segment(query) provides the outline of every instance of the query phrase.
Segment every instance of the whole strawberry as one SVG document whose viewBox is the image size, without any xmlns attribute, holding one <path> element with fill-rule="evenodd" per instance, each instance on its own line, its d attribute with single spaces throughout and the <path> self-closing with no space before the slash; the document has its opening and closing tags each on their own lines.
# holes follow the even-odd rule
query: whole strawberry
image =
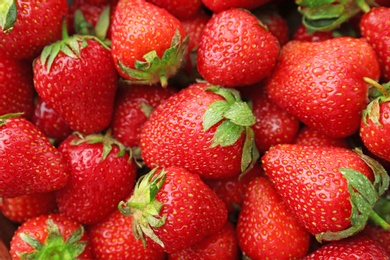
<svg viewBox="0 0 390 260">
<path fill-rule="evenodd" d="M 119 0 L 113 18 L 111 31 L 112 49 L 112 54 L 115 65 L 120 75 L 124 78 L 134 83 L 151 84 L 160 82 L 164 88 L 167 84 L 167 80 L 176 73 L 185 59 L 188 47 L 188 38 L 181 22 L 166 10 L 146 1 L 140 0 Z"/>
<path fill-rule="evenodd" d="M 374 212 L 373 207 L 378 199 L 389 186 L 389 177 L 381 165 L 369 157 L 358 152 L 343 148 L 327 146 L 306 146 L 294 144 L 283 144 L 271 147 L 262 158 L 262 164 L 266 174 L 270 179 L 283 200 L 302 225 L 320 241 L 325 240 L 337 240 L 351 236 L 363 229 L 369 217 L 379 222 L 384 223 L 382 219 Z M 385 223 L 384 228 L 390 228 L 390 224 Z"/>
<path fill-rule="evenodd" d="M 65 161 L 57 150 L 50 142 L 46 136 L 33 124 L 22 117 L 18 117 L 18 114 L 7 114 L 0 117 L 0 159 L 1 163 L 0 172 L 0 197 L 13 197 L 42 192 L 48 192 L 62 188 L 67 184 L 69 176 L 67 166 Z"/>
<path fill-rule="evenodd" d="M 227 220 L 227 212 L 223 202 L 217 196 L 200 178 L 198 175 L 191 173 L 180 167 L 170 167 L 166 168 L 155 168 L 137 181 L 133 195 L 127 200 L 121 202 L 118 206 L 119 210 L 125 215 L 132 215 L 132 220 L 133 232 L 137 239 L 141 239 L 146 246 L 150 248 L 162 249 L 168 253 L 172 253 L 187 248 L 200 242 L 207 237 L 213 234 L 222 228 Z"/>
<path fill-rule="evenodd" d="M 84 134 L 91 134 L 100 132 L 109 126 L 112 114 L 117 86 L 118 76 L 112 59 L 110 50 L 95 38 L 86 36 L 80 36 L 76 35 L 68 37 L 64 29 L 64 39 L 46 47 L 35 61 L 33 65 L 34 73 L 34 82 L 35 88 L 38 94 L 67 124 L 73 131 L 77 131 Z"/>
<path fill-rule="evenodd" d="M 129 153 L 123 145 L 108 135 L 97 134 L 84 136 L 80 135 L 74 135 L 70 136 L 61 143 L 58 149 L 65 159 L 69 167 L 69 181 L 67 185 L 56 193 L 57 204 L 60 212 L 78 221 L 83 224 L 92 224 L 100 221 L 114 210 L 119 202 L 128 196 L 133 188 L 136 175 L 136 167 Z"/>
<path fill-rule="evenodd" d="M 251 127 L 254 123 L 255 119 L 247 103 L 241 101 L 239 94 L 236 90 L 223 88 L 205 83 L 195 83 L 171 96 L 156 108 L 152 113 L 142 129 L 140 143 L 142 157 L 146 165 L 153 169 L 153 165 L 165 166 L 178 166 L 207 179 L 227 178 L 238 175 L 248 169 L 255 162 L 258 155 L 254 142 L 254 136 Z"/>
<path fill-rule="evenodd" d="M 279 61 L 274 72 L 268 80 L 266 86 L 266 90 L 270 99 L 277 105 L 299 119 L 308 126 L 319 131 L 324 134 L 336 138 L 340 138 L 350 136 L 358 130 L 363 109 L 366 107 L 368 100 L 367 96 L 369 84 L 363 80 L 363 76 L 378 80 L 380 74 L 379 63 L 375 53 L 371 46 L 363 39 L 357 39 L 349 37 L 340 37 L 319 42 L 309 42 L 291 41 L 283 46 Z"/>
<path fill-rule="evenodd" d="M 198 50 L 197 65 L 199 72 L 204 79 L 210 83 L 227 87 L 234 87 L 253 84 L 269 76 L 272 70 L 274 69 L 280 48 L 277 38 L 270 33 L 253 14 L 243 9 L 233 8 L 213 15 L 204 28 L 201 36 Z"/>
</svg>

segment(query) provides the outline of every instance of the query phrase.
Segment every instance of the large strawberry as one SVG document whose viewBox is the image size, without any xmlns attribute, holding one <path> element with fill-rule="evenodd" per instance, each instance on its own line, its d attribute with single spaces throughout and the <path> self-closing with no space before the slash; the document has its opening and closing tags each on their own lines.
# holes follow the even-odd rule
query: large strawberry
<svg viewBox="0 0 390 260">
<path fill-rule="evenodd" d="M 197 243 L 221 229 L 227 220 L 227 211 L 224 204 L 210 188 L 200 179 L 199 175 L 193 174 L 180 167 L 169 167 L 167 168 L 155 168 L 137 181 L 133 194 L 128 200 L 121 202 L 118 206 L 119 210 L 125 215 L 132 215 L 132 223 L 134 235 L 143 241 L 146 246 L 151 248 L 162 249 L 167 252 L 170 253 L 184 249 Z"/>
<path fill-rule="evenodd" d="M 389 187 L 389 177 L 381 165 L 369 157 L 362 154 L 345 148 L 333 147 L 305 146 L 294 144 L 284 144 L 271 147 L 262 159 L 263 168 L 286 204 L 302 225 L 320 241 L 325 240 L 337 240 L 351 236 L 363 229 L 369 217 L 383 224 L 384 228 L 390 228 L 390 225 L 386 223 L 374 212 L 373 208 L 380 195 Z"/>
<path fill-rule="evenodd" d="M 136 83 L 150 84 L 160 82 L 162 86 L 167 86 L 167 79 L 175 75 L 185 58 L 188 47 L 188 38 L 180 21 L 166 10 L 146 1 L 140 0 L 120 0 L 117 4 L 112 23 L 111 33 L 112 47 L 112 55 L 117 69 L 122 77 Z"/>
<path fill-rule="evenodd" d="M 267 93 L 271 100 L 310 127 L 332 137 L 339 138 L 351 135 L 358 130 L 362 111 L 367 106 L 368 84 L 362 77 L 368 77 L 377 80 L 380 74 L 379 63 L 374 51 L 366 40 L 347 37 L 341 37 L 319 42 L 309 42 L 291 41 L 283 46 L 278 65 L 266 84 Z"/>
<path fill-rule="evenodd" d="M 60 39 L 63 18 L 67 16 L 68 6 L 66 0 L 51 0 L 43 1 L 29 0 L 25 1 L 19 0 L 2 0 L 0 14 L 0 56 L 6 56 L 18 59 L 32 59 L 39 55 L 44 47 Z"/>
<path fill-rule="evenodd" d="M 220 85 L 226 87 L 234 87 L 253 84 L 269 76 L 272 70 L 274 69 L 280 48 L 277 38 L 270 33 L 253 14 L 243 9 L 233 8 L 213 15 L 204 28 L 201 36 L 198 50 L 197 63 L 197 68 L 204 79 L 212 84 Z"/>
<path fill-rule="evenodd" d="M 0 170 L 0 197 L 12 197 L 41 192 L 47 192 L 63 188 L 67 184 L 69 175 L 65 160 L 57 150 L 37 127 L 25 119 L 14 114 L 7 114 L 0 117 L 0 159 L 1 163 Z"/>
<path fill-rule="evenodd" d="M 257 151 L 254 144 L 254 138 L 251 126 L 255 123 L 255 119 L 247 103 L 241 101 L 239 94 L 236 90 L 218 87 L 205 83 L 195 83 L 168 98 L 153 111 L 142 130 L 140 144 L 142 156 L 147 166 L 152 168 L 153 165 L 182 167 L 205 178 L 225 178 L 236 176 L 245 171 L 256 161 Z"/>
</svg>

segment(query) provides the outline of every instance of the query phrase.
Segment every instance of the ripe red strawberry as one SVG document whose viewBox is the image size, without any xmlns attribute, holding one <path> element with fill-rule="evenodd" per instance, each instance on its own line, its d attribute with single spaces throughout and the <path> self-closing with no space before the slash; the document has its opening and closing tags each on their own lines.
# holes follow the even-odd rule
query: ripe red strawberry
<svg viewBox="0 0 390 260">
<path fill-rule="evenodd" d="M 232 0 L 228 1 L 220 0 L 202 0 L 202 3 L 209 9 L 214 13 L 218 13 L 222 11 L 227 10 L 231 8 L 239 8 L 251 10 L 261 6 L 271 1 L 272 0 Z"/>
<path fill-rule="evenodd" d="M 390 256 L 390 231 L 388 230 L 384 230 L 382 227 L 378 226 L 368 223 L 363 230 L 362 233 L 367 236 L 374 240 L 383 247 L 389 256 Z"/>
<path fill-rule="evenodd" d="M 111 34 L 112 46 L 112 54 L 114 62 L 119 73 L 122 77 L 135 83 L 150 84 L 161 82 L 162 87 L 167 86 L 167 79 L 175 75 L 185 58 L 188 47 L 188 38 L 184 29 L 179 20 L 172 15 L 168 11 L 153 4 L 142 0 L 131 0 L 133 1 L 120 0 L 117 4 L 112 23 Z"/>
<path fill-rule="evenodd" d="M 292 37 L 293 40 L 309 42 L 316 42 L 320 41 L 327 40 L 334 38 L 332 31 L 311 31 L 306 28 L 304 24 L 300 24 L 294 33 Z"/>
<path fill-rule="evenodd" d="M 0 54 L 0 93 L 4 93 L 0 97 L 0 115 L 22 112 L 24 117 L 30 119 L 33 111 L 33 101 L 34 93 L 33 76 L 30 62 L 21 61 L 10 58 Z"/>
<path fill-rule="evenodd" d="M 31 60 L 38 56 L 44 47 L 60 39 L 63 17 L 66 17 L 68 10 L 67 0 L 48 0 L 43 2 L 32 0 L 23 1 L 18 0 L 16 1 L 3 1 L 2 8 L 0 12 L 1 19 L 0 24 L 0 57 L 6 56 L 18 59 L 27 59 Z"/>
<path fill-rule="evenodd" d="M 142 128 L 145 122 L 156 107 L 170 96 L 177 91 L 172 87 L 163 88 L 159 85 L 152 85 L 148 86 L 142 85 L 129 85 L 124 83 L 119 85 L 111 124 L 112 136 L 126 146 L 131 147 L 138 147 Z"/>
<path fill-rule="evenodd" d="M 34 82 L 35 88 L 39 95 L 69 126 L 73 130 L 86 134 L 97 133 L 103 130 L 109 126 L 112 114 L 117 86 L 118 76 L 109 50 L 94 38 L 90 36 L 81 36 L 75 35 L 69 38 L 64 31 L 64 39 L 46 47 L 41 54 L 35 61 L 33 65 L 34 71 Z"/>
<path fill-rule="evenodd" d="M 257 153 L 254 143 L 253 132 L 250 126 L 254 124 L 255 119 L 247 103 L 241 101 L 239 94 L 236 90 L 223 88 L 205 83 L 194 83 L 168 98 L 154 110 L 142 129 L 140 142 L 141 154 L 146 165 L 151 169 L 155 165 L 167 167 L 172 166 L 181 167 L 206 179 L 216 179 L 236 176 L 245 171 L 256 161 Z"/>
<path fill-rule="evenodd" d="M 364 228 L 368 218 L 379 219 L 373 210 L 374 205 L 381 194 L 387 189 L 389 180 L 386 172 L 380 164 L 368 157 L 345 148 L 333 147 L 306 146 L 294 144 L 285 144 L 272 147 L 262 158 L 262 164 L 266 174 L 270 179 L 283 200 L 302 225 L 320 241 L 325 240 L 336 240 L 351 236 Z"/>
<path fill-rule="evenodd" d="M 116 209 L 118 203 L 129 195 L 134 185 L 136 174 L 136 166 L 125 147 L 107 134 L 103 136 L 101 134 L 84 136 L 74 135 L 70 136 L 61 143 L 58 149 L 65 159 L 69 167 L 69 172 L 70 176 L 68 184 L 63 188 L 56 192 L 56 196 L 59 212 L 64 214 L 78 221 L 83 224 L 92 224 L 100 221 Z"/>
<path fill-rule="evenodd" d="M 184 19 L 188 19 L 195 16 L 197 12 L 201 9 L 202 5 L 202 1 L 200 0 L 184 0 L 180 1 L 160 0 L 146 0 L 160 7 L 165 9 L 177 18 L 181 20 Z"/>
<path fill-rule="evenodd" d="M 189 247 L 201 241 L 221 229 L 227 220 L 227 212 L 223 203 L 211 189 L 200 179 L 199 175 L 193 174 L 182 168 L 176 167 L 161 168 L 156 168 L 139 179 L 136 184 L 133 195 L 126 201 L 119 204 L 118 208 L 125 215 L 132 215 L 133 232 L 137 239 L 141 238 L 144 244 L 150 248 L 162 249 L 168 253 L 172 253 Z"/>
<path fill-rule="evenodd" d="M 238 251 L 238 247 L 236 233 L 235 228 L 231 222 L 227 221 L 221 229 L 210 236 L 209 236 L 200 242 L 194 245 L 179 251 L 169 254 L 169 260 L 187 260 L 200 259 L 204 260 L 227 259 L 239 259 Z"/>
<path fill-rule="evenodd" d="M 305 260 L 329 259 L 352 260 L 369 259 L 386 260 L 390 259 L 389 255 L 385 251 L 379 244 L 370 238 L 360 234 L 353 237 L 347 238 L 340 241 L 335 241 L 324 245 L 315 251 L 303 258 Z"/>
<path fill-rule="evenodd" d="M 117 210 L 115 210 L 106 218 L 96 224 L 88 226 L 87 230 L 91 247 L 94 255 L 95 259 L 128 259 L 151 260 L 165 260 L 167 255 L 164 251 L 153 249 L 146 247 L 142 244 L 141 240 L 137 240 L 133 234 L 132 227 L 132 216 L 125 216 Z"/>
<path fill-rule="evenodd" d="M 317 131 L 306 126 L 302 126 L 299 131 L 293 143 L 302 145 L 321 146 L 333 146 L 346 148 L 350 148 L 349 144 L 346 138 L 333 138 L 325 135 Z"/>
<path fill-rule="evenodd" d="M 255 16 L 248 11 L 242 9 L 234 8 L 213 15 L 204 28 L 201 37 L 198 50 L 197 63 L 198 71 L 205 80 L 212 84 L 220 85 L 226 87 L 233 87 L 253 84 L 269 76 L 275 66 L 280 48 L 277 38 L 270 33 L 259 21 Z"/>
<path fill-rule="evenodd" d="M 61 214 L 51 214 L 49 215 L 42 215 L 38 217 L 32 218 L 25 222 L 17 229 L 12 238 L 10 252 L 14 260 L 22 259 L 92 259 L 92 252 L 88 244 L 88 236 L 81 224 Z"/>
<path fill-rule="evenodd" d="M 360 21 L 360 30 L 362 35 L 371 45 L 375 51 L 378 57 L 380 64 L 382 74 L 381 76 L 384 82 L 390 81 L 390 40 L 389 42 L 390 34 L 390 24 L 388 23 L 388 19 L 390 15 L 390 7 L 372 7 L 369 12 L 365 13 L 362 17 Z"/>
<path fill-rule="evenodd" d="M 378 60 L 373 50 L 366 40 L 347 37 L 341 37 L 319 42 L 309 42 L 291 41 L 283 46 L 278 65 L 266 85 L 266 90 L 270 99 L 287 112 L 296 117 L 308 126 L 319 131 L 324 134 L 336 138 L 340 138 L 350 136 L 358 130 L 362 113 L 367 104 L 368 83 L 364 81 L 362 77 L 369 77 L 373 79 L 378 79 L 380 74 Z"/>
<path fill-rule="evenodd" d="M 37 127 L 25 119 L 14 114 L 8 114 L 0 117 L 0 161 L 2 162 L 0 168 L 0 197 L 13 197 L 30 194 L 43 192 L 47 192 L 60 189 L 67 184 L 69 175 L 65 160 L 57 150 Z"/>
<path fill-rule="evenodd" d="M 250 181 L 244 194 L 244 203 L 238 219 L 237 228 L 238 243 L 245 256 L 251 259 L 299 259 L 306 255 L 309 249 L 310 239 L 310 234 L 300 224 L 284 203 L 270 181 L 265 177 L 256 177 Z"/>
</svg>

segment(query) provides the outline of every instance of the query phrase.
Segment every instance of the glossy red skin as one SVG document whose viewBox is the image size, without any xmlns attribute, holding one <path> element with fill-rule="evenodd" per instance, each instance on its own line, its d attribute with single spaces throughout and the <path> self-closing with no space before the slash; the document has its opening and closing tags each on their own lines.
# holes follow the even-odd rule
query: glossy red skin
<svg viewBox="0 0 390 260">
<path fill-rule="evenodd" d="M 228 87 L 234 87 L 254 84 L 269 76 L 275 66 L 280 48 L 277 38 L 274 36 L 261 25 L 256 17 L 246 10 L 234 8 L 213 15 L 203 30 L 199 44 L 197 62 L 198 71 L 205 80 L 212 84 Z"/>
<path fill-rule="evenodd" d="M 390 15 L 390 7 L 374 7 L 370 9 L 370 12 L 364 14 L 360 21 L 360 28 L 362 36 L 371 44 L 377 55 L 380 63 L 381 69 L 381 77 L 384 82 L 390 81 L 390 24 L 388 23 L 388 19 Z"/>
<path fill-rule="evenodd" d="M 59 212 L 71 217 L 83 224 L 93 224 L 99 222 L 117 208 L 118 203 L 126 197 L 132 190 L 135 182 L 136 174 L 136 166 L 127 153 L 121 157 L 117 157 L 119 149 L 115 144 L 106 159 L 102 160 L 102 143 L 91 144 L 85 143 L 74 145 L 71 144 L 72 140 L 77 140 L 78 137 L 71 135 L 61 143 L 58 149 L 65 159 L 69 167 L 69 172 L 70 176 L 68 184 L 62 189 L 56 192 L 56 196 Z"/>
<path fill-rule="evenodd" d="M 200 259 L 204 260 L 227 259 L 239 259 L 237 238 L 236 235 L 235 226 L 228 220 L 220 230 L 196 244 L 182 250 L 173 253 L 168 255 L 168 260 L 187 260 Z"/>
<path fill-rule="evenodd" d="M 142 128 L 148 118 L 142 110 L 142 103 L 155 108 L 177 91 L 171 87 L 163 88 L 159 85 L 151 85 L 147 86 L 143 85 L 129 85 L 123 84 L 120 85 L 116 96 L 116 100 L 111 125 L 112 135 L 123 144 L 129 147 L 138 147 Z"/>
<path fill-rule="evenodd" d="M 202 1 L 200 0 L 184 0 L 180 1 L 162 0 L 148 0 L 148 2 L 150 2 L 160 7 L 165 9 L 177 18 L 181 20 L 191 18 L 195 16 L 197 12 L 201 9 L 202 5 Z"/>
<path fill-rule="evenodd" d="M 368 101 L 367 97 L 368 85 L 362 78 L 367 77 L 377 80 L 380 74 L 379 63 L 374 51 L 366 40 L 347 37 L 340 37 L 319 42 L 309 42 L 291 41 L 283 46 L 278 64 L 274 72 L 268 80 L 266 86 L 266 90 L 270 99 L 279 106 L 308 126 L 334 138 L 341 138 L 349 136 L 356 132 L 359 128 L 362 111 L 366 106 Z"/>
<path fill-rule="evenodd" d="M 28 119 L 31 117 L 33 110 L 33 101 L 34 93 L 33 76 L 30 62 L 22 61 L 7 57 L 3 55 L 0 55 L 0 93 L 4 93 L 0 97 L 0 115 L 11 113 L 24 112 L 23 116 Z"/>
<path fill-rule="evenodd" d="M 356 235 L 356 236 L 337 241 L 332 242 L 324 245 L 304 258 L 304 260 L 329 259 L 351 260 L 370 259 L 381 259 L 386 260 L 390 258 L 383 248 L 376 242 L 370 238 L 363 235 Z"/>
<path fill-rule="evenodd" d="M 87 230 L 91 247 L 92 248 L 95 259 L 109 259 L 134 260 L 165 260 L 167 255 L 164 251 L 152 249 L 143 245 L 141 240 L 137 240 L 133 234 L 132 227 L 132 216 L 125 216 L 115 209 L 108 217 L 96 224 L 88 226 Z"/>
<path fill-rule="evenodd" d="M 228 1 L 220 0 L 202 0 L 202 3 L 209 9 L 215 13 L 218 13 L 222 11 L 227 10 L 231 8 L 241 8 L 251 10 L 257 7 L 259 7 L 271 1 L 272 0 L 232 0 Z"/>
<path fill-rule="evenodd" d="M 81 58 L 72 58 L 67 56 L 61 52 L 57 55 L 49 72 L 44 68 L 39 58 L 35 60 L 33 65 L 34 71 L 34 84 L 38 94 L 68 125 L 73 130 L 85 134 L 97 133 L 108 127 L 110 123 L 113 110 L 118 79 L 118 75 L 114 66 L 110 51 L 94 40 L 87 40 L 88 46 L 80 50 Z"/>
<path fill-rule="evenodd" d="M 310 235 L 300 224 L 285 204 L 268 178 L 264 177 L 256 177 L 250 181 L 244 194 L 244 203 L 238 219 L 237 227 L 236 228 L 239 245 L 244 254 L 251 259 L 301 259 L 309 251 Z"/>
<path fill-rule="evenodd" d="M 293 143 L 298 144 L 304 145 L 321 146 L 333 146 L 346 148 L 350 148 L 347 139 L 343 138 L 332 138 L 321 133 L 316 130 L 310 128 L 306 126 L 302 126 L 299 131 Z"/>
<path fill-rule="evenodd" d="M 161 188 L 156 195 L 155 199 L 163 204 L 160 216 L 166 215 L 166 219 L 165 224 L 158 228 L 151 228 L 158 238 L 164 243 L 164 248 L 146 237 L 146 243 L 148 247 L 163 250 L 168 253 L 172 253 L 196 244 L 200 242 L 210 235 L 214 234 L 223 227 L 227 220 L 227 211 L 224 204 L 212 190 L 200 179 L 199 175 L 189 172 L 182 168 L 173 166 L 165 168 L 166 174 L 166 178 Z"/>
<path fill-rule="evenodd" d="M 270 179 L 283 200 L 302 225 L 311 233 L 315 235 L 327 231 L 338 231 L 346 229 L 350 226 L 351 207 L 350 196 L 347 186 L 347 181 L 342 175 L 338 169 L 343 168 L 355 169 L 365 175 L 372 181 L 374 177 L 372 171 L 369 167 L 356 153 L 351 150 L 343 148 L 335 147 L 306 146 L 294 144 L 284 144 L 271 147 L 262 158 L 262 163 L 265 173 Z"/>
<path fill-rule="evenodd" d="M 2 162 L 0 168 L 0 197 L 14 197 L 29 194 L 43 192 L 47 192 L 60 189 L 67 184 L 69 175 L 65 160 L 58 151 L 35 125 L 25 119 L 20 117 L 7 119 L 5 124 L 0 126 L 0 161 Z"/>
<path fill-rule="evenodd" d="M 364 122 L 363 117 L 361 122 L 359 134 L 365 146 L 369 151 L 377 156 L 386 160 L 390 162 L 390 138 L 389 134 L 390 128 L 390 118 L 389 120 L 390 112 L 390 102 L 388 101 L 380 103 L 379 108 L 380 113 L 378 119 L 381 125 L 378 125 L 371 120 L 369 116 L 365 117 L 366 123 Z"/>
<path fill-rule="evenodd" d="M 203 30 L 209 20 L 210 20 L 211 16 L 203 10 L 197 12 L 195 16 L 191 18 L 188 18 L 181 20 L 181 22 L 184 28 L 187 32 L 189 37 L 189 45 L 188 49 L 189 49 L 188 53 L 195 52 L 197 51 L 201 36 Z"/>
<path fill-rule="evenodd" d="M 18 59 L 27 59 L 31 60 L 38 56 L 44 47 L 60 39 L 62 35 L 62 19 L 67 16 L 68 9 L 67 0 L 49 0 L 44 2 L 32 0 L 23 1 L 17 0 L 16 5 L 18 10 L 16 22 L 10 32 L 5 33 L 0 29 L 0 56 L 6 56 Z"/>
<path fill-rule="evenodd" d="M 387 231 L 382 228 L 383 227 L 372 225 L 374 224 L 367 224 L 363 230 L 362 229 L 362 233 L 374 240 L 383 247 L 389 256 L 390 256 L 390 231 Z"/>
<path fill-rule="evenodd" d="M 331 31 L 326 32 L 318 31 L 310 33 L 307 30 L 305 26 L 306 25 L 300 24 L 294 33 L 292 37 L 293 40 L 295 40 L 307 42 L 317 42 L 334 38 L 334 37 Z"/>
<path fill-rule="evenodd" d="M 193 173 L 198 174 L 203 178 L 210 179 L 226 178 L 237 176 L 241 173 L 241 157 L 244 141 L 244 134 L 232 145 L 224 147 L 218 146 L 210 148 L 214 134 L 220 122 L 211 127 L 208 131 L 204 132 L 202 123 L 204 113 L 210 104 L 218 100 L 222 100 L 221 96 L 211 92 L 206 92 L 206 88 L 210 86 L 206 83 L 195 83 L 173 95 L 155 109 L 143 127 L 141 134 L 140 144 L 142 156 L 146 165 L 150 167 L 157 165 L 162 167 L 175 166 L 182 167 Z"/>
<path fill-rule="evenodd" d="M 20 236 L 21 233 L 27 233 L 37 239 L 42 243 L 44 243 L 48 235 L 46 222 L 48 219 L 52 219 L 54 223 L 58 226 L 60 233 L 64 238 L 65 241 L 69 239 L 70 235 L 76 230 L 81 227 L 81 224 L 61 214 L 51 214 L 47 215 L 43 215 L 30 219 L 22 224 L 16 231 L 13 236 L 10 246 L 10 254 L 12 255 L 12 259 L 18 260 L 20 259 L 17 254 L 23 252 L 32 252 L 34 249 L 22 240 Z M 85 249 L 76 259 L 92 259 L 92 253 L 91 248 L 87 245 Z M 85 231 L 80 241 L 88 242 L 88 236 Z"/>
<path fill-rule="evenodd" d="M 151 51 L 155 50 L 160 59 L 163 54 L 171 45 L 172 39 L 178 29 L 181 36 L 181 41 L 185 38 L 186 33 L 179 20 L 166 10 L 151 3 L 139 0 L 128 1 L 120 0 L 117 4 L 112 23 L 111 34 L 111 44 L 113 60 L 118 71 L 121 76 L 126 79 L 132 79 L 120 69 L 118 63 L 119 62 L 127 67 L 135 69 L 134 61 L 145 61 L 143 56 Z"/>
</svg>

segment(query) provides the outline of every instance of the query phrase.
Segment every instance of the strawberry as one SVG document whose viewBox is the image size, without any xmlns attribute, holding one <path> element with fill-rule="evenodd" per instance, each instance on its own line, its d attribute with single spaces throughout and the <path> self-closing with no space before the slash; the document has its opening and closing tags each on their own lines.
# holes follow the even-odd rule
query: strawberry
<svg viewBox="0 0 390 260">
<path fill-rule="evenodd" d="M 304 227 L 320 241 L 338 240 L 355 234 L 363 229 L 369 217 L 377 221 L 381 220 L 384 228 L 390 228 L 390 225 L 386 223 L 374 212 L 373 208 L 379 197 L 388 187 L 389 177 L 381 165 L 369 157 L 362 154 L 345 148 L 326 146 L 306 146 L 294 144 L 282 144 L 270 148 L 262 158 L 262 164 L 265 172 L 288 207 Z"/>
<path fill-rule="evenodd" d="M 68 125 L 73 131 L 77 131 L 84 134 L 98 133 L 109 126 L 111 119 L 117 87 L 118 76 L 111 56 L 111 52 L 95 38 L 91 36 L 81 36 L 75 35 L 71 37 L 67 36 L 66 30 L 64 30 L 64 39 L 46 47 L 35 61 L 33 65 L 34 73 L 34 82 L 35 88 L 38 94 Z"/>
<path fill-rule="evenodd" d="M 33 104 L 34 90 L 32 69 L 30 63 L 13 59 L 2 55 L 0 55 L 0 92 L 5 94 L 0 96 L 0 115 L 22 112 L 25 118 L 30 119 L 33 112 Z"/>
<path fill-rule="evenodd" d="M 374 240 L 383 247 L 389 256 L 390 256 L 390 231 L 386 230 L 385 231 L 382 227 L 378 226 L 368 223 L 362 231 L 363 234 L 369 237 L 373 240 Z"/>
<path fill-rule="evenodd" d="M 61 143 L 58 149 L 64 157 L 69 167 L 69 172 L 70 176 L 68 184 L 63 188 L 56 192 L 56 196 L 59 212 L 64 214 L 78 221 L 83 224 L 92 224 L 100 221 L 114 210 L 119 202 L 125 198 L 132 190 L 135 182 L 136 172 L 136 167 L 129 153 L 123 145 L 108 135 L 97 134 L 84 136 L 80 135 L 74 135 L 70 136 Z"/>
<path fill-rule="evenodd" d="M 228 1 L 220 0 L 202 0 L 202 3 L 210 10 L 215 13 L 218 13 L 222 11 L 227 10 L 231 8 L 239 8 L 251 10 L 261 6 L 271 1 L 272 0 L 232 0 Z"/>
<path fill-rule="evenodd" d="M 362 111 L 367 105 L 367 94 L 369 84 L 363 80 L 363 77 L 369 77 L 373 79 L 378 79 L 380 74 L 378 61 L 374 51 L 366 40 L 347 37 L 341 37 L 319 42 L 309 42 L 291 41 L 283 46 L 279 62 L 274 72 L 267 81 L 266 90 L 271 101 L 292 115 L 296 117 L 306 125 L 324 134 L 334 138 L 341 138 L 349 136 L 356 132 L 359 128 Z"/>
<path fill-rule="evenodd" d="M 295 139 L 293 143 L 302 145 L 321 146 L 333 146 L 346 148 L 350 148 L 349 144 L 346 138 L 333 138 L 325 135 L 316 130 L 313 129 L 306 126 L 302 126 L 298 132 Z"/>
<path fill-rule="evenodd" d="M 169 260 L 186 260 L 201 259 L 205 260 L 224 259 L 239 259 L 238 251 L 238 247 L 236 233 L 235 228 L 231 222 L 227 221 L 223 227 L 218 231 L 216 233 L 209 236 L 200 242 L 194 245 L 179 251 L 169 254 Z"/>
<path fill-rule="evenodd" d="M 119 259 L 160 260 L 165 260 L 167 255 L 164 251 L 149 248 L 144 246 L 140 240 L 137 240 L 133 234 L 132 227 L 132 216 L 125 216 L 116 210 L 103 220 L 93 225 L 88 226 L 87 229 L 90 243 L 95 259 Z"/>
<path fill-rule="evenodd" d="M 200 0 L 184 0 L 180 1 L 160 0 L 146 0 L 160 7 L 165 9 L 177 18 L 181 20 L 184 19 L 188 19 L 194 17 L 199 10 L 201 9 L 202 5 L 202 1 Z"/>
<path fill-rule="evenodd" d="M 242 209 L 239 216 L 236 230 L 240 248 L 245 256 L 251 259 L 299 259 L 306 255 L 309 249 L 310 239 L 310 235 L 299 223 L 282 200 L 270 181 L 265 177 L 256 177 L 250 181 L 244 194 L 244 200 Z"/>
<path fill-rule="evenodd" d="M 15 232 L 11 241 L 11 246 L 10 253 L 15 260 L 20 259 L 92 259 L 92 252 L 88 244 L 88 236 L 81 224 L 61 214 L 51 214 L 47 215 L 42 215 L 28 220 L 21 225 Z"/>
<path fill-rule="evenodd" d="M 390 15 L 390 7 L 372 7 L 370 11 L 366 13 L 361 17 L 360 24 L 360 30 L 362 35 L 372 46 L 376 53 L 378 57 L 381 69 L 381 76 L 384 82 L 390 81 L 390 40 L 389 42 L 390 34 L 390 24 L 387 22 Z"/>
<path fill-rule="evenodd" d="M 65 161 L 57 150 L 37 127 L 22 117 L 18 117 L 18 114 L 7 114 L 0 117 L 0 161 L 2 162 L 0 168 L 0 197 L 13 197 L 30 194 L 44 192 L 48 192 L 60 189 L 67 184 L 69 176 Z"/>
<path fill-rule="evenodd" d="M 66 17 L 68 10 L 67 0 L 48 0 L 43 2 L 32 0 L 21 1 L 21 0 L 14 1 L 4 0 L 2 6 L 0 13 L 0 57 L 6 56 L 18 59 L 27 59 L 32 60 L 41 52 L 44 47 L 60 39 L 63 17 Z"/>
<path fill-rule="evenodd" d="M 118 206 L 119 210 L 125 215 L 132 215 L 132 220 L 133 232 L 137 239 L 141 239 L 146 246 L 150 248 L 162 249 L 169 254 L 189 247 L 201 241 L 221 229 L 227 220 L 227 211 L 223 203 L 211 189 L 200 179 L 199 175 L 193 174 L 180 167 L 169 167 L 167 168 L 156 168 L 141 177 L 137 182 L 132 196 L 127 200 L 121 202 Z"/>
<path fill-rule="evenodd" d="M 141 154 L 146 165 L 151 169 L 155 165 L 167 167 L 172 166 L 182 167 L 193 173 L 197 174 L 206 179 L 216 179 L 237 176 L 248 169 L 255 162 L 258 155 L 254 143 L 253 132 L 250 126 L 254 124 L 255 119 L 247 103 L 241 101 L 239 94 L 236 90 L 218 87 L 205 83 L 194 83 L 168 98 L 154 110 L 142 129 L 140 142 Z"/>
<path fill-rule="evenodd" d="M 198 50 L 197 63 L 197 67 L 200 74 L 205 80 L 212 84 L 220 85 L 226 87 L 234 87 L 253 84 L 269 76 L 275 66 L 280 48 L 277 38 L 270 33 L 259 21 L 255 16 L 248 11 L 242 9 L 234 8 L 213 15 L 204 28 L 201 37 Z"/>
<path fill-rule="evenodd" d="M 185 58 L 186 53 L 188 49 L 188 38 L 180 21 L 166 10 L 146 1 L 140 0 L 135 0 L 129 1 L 123 0 L 119 0 L 113 18 L 111 31 L 112 49 L 112 54 L 114 62 L 119 73 L 122 77 L 134 83 L 148 84 L 152 84 L 160 82 L 163 87 L 167 86 L 167 80 L 177 72 Z"/>
<path fill-rule="evenodd" d="M 54 213 L 57 211 L 57 206 L 55 198 L 54 192 L 49 192 L 47 193 L 37 193 L 19 196 L 11 198 L 3 198 L 0 206 L 0 210 L 7 218 L 16 223 L 22 223 L 33 217 L 37 217 L 41 215 L 46 215 Z"/>
<path fill-rule="evenodd" d="M 320 41 L 327 40 L 334 38 L 332 31 L 312 31 L 307 29 L 304 24 L 300 24 L 293 34 L 292 36 L 292 40 L 302 41 L 309 42 L 316 42 Z"/>
</svg>

